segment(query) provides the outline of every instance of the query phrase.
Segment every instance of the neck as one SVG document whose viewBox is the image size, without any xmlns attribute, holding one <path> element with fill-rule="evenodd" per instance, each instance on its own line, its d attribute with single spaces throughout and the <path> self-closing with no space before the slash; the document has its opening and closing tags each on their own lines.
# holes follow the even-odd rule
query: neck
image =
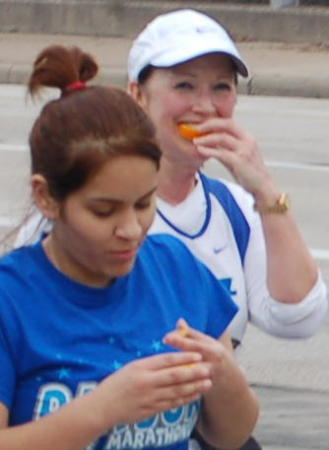
<svg viewBox="0 0 329 450">
<path fill-rule="evenodd" d="M 53 242 L 52 233 L 50 233 L 43 241 L 42 245 L 45 252 L 48 258 L 53 265 L 58 270 L 63 273 L 65 273 L 65 272 L 62 267 L 61 260 L 60 252 L 57 251 L 57 247 L 55 246 Z"/>
<path fill-rule="evenodd" d="M 43 248 L 49 260 L 57 270 L 73 280 L 91 287 L 103 287 L 112 283 L 113 279 L 106 277 L 102 274 L 94 273 L 84 267 L 75 260 L 74 260 L 56 243 L 56 239 L 53 231 L 42 241 Z"/>
<path fill-rule="evenodd" d="M 159 183 L 157 191 L 157 195 L 163 200 L 173 205 L 178 204 L 185 200 L 192 191 L 196 184 L 196 172 L 195 168 L 180 167 L 177 171 L 177 165 L 170 164 L 165 158 L 161 163 L 159 178 Z"/>
</svg>

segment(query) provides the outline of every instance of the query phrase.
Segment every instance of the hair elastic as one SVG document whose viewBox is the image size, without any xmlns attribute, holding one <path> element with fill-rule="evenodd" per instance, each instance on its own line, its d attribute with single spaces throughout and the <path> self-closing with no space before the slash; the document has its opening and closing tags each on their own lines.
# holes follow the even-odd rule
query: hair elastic
<svg viewBox="0 0 329 450">
<path fill-rule="evenodd" d="M 81 81 L 77 81 L 70 83 L 65 89 L 65 91 L 71 91 L 83 89 L 86 87 L 86 83 Z"/>
</svg>

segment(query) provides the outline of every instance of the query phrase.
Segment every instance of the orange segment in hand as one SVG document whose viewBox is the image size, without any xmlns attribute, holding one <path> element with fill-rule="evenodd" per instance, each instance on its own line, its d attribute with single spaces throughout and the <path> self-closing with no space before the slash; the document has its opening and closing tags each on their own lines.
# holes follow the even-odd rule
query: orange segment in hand
<svg viewBox="0 0 329 450">
<path fill-rule="evenodd" d="M 177 331 L 180 335 L 184 337 L 188 335 L 189 331 L 189 328 L 187 324 L 184 323 L 180 325 L 179 326 L 177 330 Z M 195 366 L 197 364 L 195 363 L 188 363 L 190 364 L 185 364 L 181 367 L 187 368 L 191 368 Z"/>
<path fill-rule="evenodd" d="M 188 335 L 189 331 L 189 329 L 187 325 L 185 324 L 183 324 L 179 326 L 177 331 L 178 331 L 179 334 L 184 337 Z"/>
<path fill-rule="evenodd" d="M 192 141 L 194 138 L 199 137 L 204 135 L 205 134 L 201 132 L 192 124 L 190 124 L 182 123 L 178 125 L 178 129 L 181 136 L 188 140 Z"/>
</svg>

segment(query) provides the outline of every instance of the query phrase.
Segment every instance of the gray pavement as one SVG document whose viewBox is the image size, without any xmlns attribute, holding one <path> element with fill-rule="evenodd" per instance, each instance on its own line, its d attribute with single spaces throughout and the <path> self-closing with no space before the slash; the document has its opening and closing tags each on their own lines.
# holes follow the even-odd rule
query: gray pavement
<svg viewBox="0 0 329 450">
<path fill-rule="evenodd" d="M 253 385 L 261 402 L 261 414 L 255 434 L 263 446 L 263 450 L 328 450 L 329 446 L 328 439 L 328 427 L 329 407 L 328 394 L 320 391 L 315 391 L 291 388 L 287 389 L 269 385 Z"/>
<path fill-rule="evenodd" d="M 312 340 L 300 341 L 297 348 L 295 343 L 280 341 L 285 356 L 281 360 L 275 361 L 271 360 L 271 347 L 278 341 L 251 329 L 238 357 L 259 397 L 262 406 L 261 415 L 255 433 L 266 450 L 329 450 L 328 430 L 329 402 L 327 348 L 323 348 L 323 365 L 318 358 L 314 358 L 313 366 L 308 369 L 306 379 L 301 378 L 298 370 L 290 371 L 288 358 L 299 358 L 301 371 L 303 367 L 303 351 L 309 354 L 313 351 Z M 240 80 L 240 93 L 252 95 L 263 95 L 329 98 L 329 48 L 325 45 L 317 45 L 298 42 L 292 43 L 281 42 L 245 41 L 239 40 L 238 46 L 251 71 L 251 77 L 246 81 Z M 132 36 L 98 36 L 74 34 L 34 34 L 26 31 L 20 33 L 2 32 L 0 27 L 0 83 L 25 83 L 33 60 L 39 51 L 47 45 L 54 43 L 62 43 L 68 45 L 77 45 L 96 56 L 101 67 L 98 81 L 104 83 L 110 82 L 123 87 L 126 83 L 125 70 L 125 63 Z M 257 353 L 257 357 L 267 361 L 267 369 L 262 373 L 257 368 L 248 366 L 248 353 L 254 349 L 256 353 L 261 341 L 263 352 Z M 329 161 L 328 150 L 324 154 L 323 164 L 327 166 Z M 327 319 L 322 332 L 328 334 L 329 325 Z M 257 359 L 253 358 L 253 364 L 257 366 Z M 272 376 L 275 371 L 277 377 Z"/>
<path fill-rule="evenodd" d="M 237 44 L 250 69 L 250 76 L 247 80 L 241 79 L 239 85 L 240 93 L 251 95 L 264 95 L 287 96 L 321 98 L 329 98 L 329 47 L 306 44 L 255 41 L 245 42 L 237 42 Z M 46 34 L 0 33 L 0 83 L 25 83 L 30 72 L 32 63 L 39 51 L 49 44 L 77 45 L 94 55 L 97 59 L 101 68 L 97 81 L 104 83 L 112 83 L 124 87 L 126 83 L 126 58 L 133 38 L 128 37 Z"/>
</svg>

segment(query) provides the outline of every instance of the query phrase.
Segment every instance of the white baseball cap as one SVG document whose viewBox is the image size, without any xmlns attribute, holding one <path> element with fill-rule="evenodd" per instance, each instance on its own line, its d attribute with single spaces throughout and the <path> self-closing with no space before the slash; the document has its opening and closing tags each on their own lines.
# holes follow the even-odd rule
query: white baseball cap
<svg viewBox="0 0 329 450">
<path fill-rule="evenodd" d="M 228 55 L 233 61 L 238 72 L 244 77 L 248 77 L 248 70 L 246 65 L 243 61 L 233 41 L 225 29 L 218 23 L 207 15 L 192 9 L 182 9 L 160 15 L 151 21 L 138 36 L 134 41 L 130 50 L 128 58 L 128 76 L 130 81 L 138 81 L 138 78 L 143 69 L 150 65 L 155 67 L 164 68 L 172 66 L 209 53 L 218 52 Z"/>
</svg>

